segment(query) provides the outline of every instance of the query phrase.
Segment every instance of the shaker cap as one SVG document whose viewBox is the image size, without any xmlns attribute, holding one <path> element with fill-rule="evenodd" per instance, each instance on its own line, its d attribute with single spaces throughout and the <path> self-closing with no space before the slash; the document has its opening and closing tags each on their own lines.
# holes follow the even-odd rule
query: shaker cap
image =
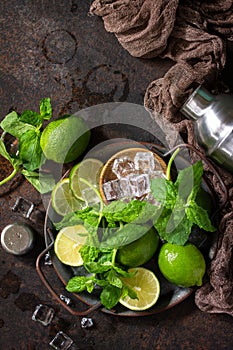
<svg viewBox="0 0 233 350">
<path fill-rule="evenodd" d="M 211 102 L 213 101 L 214 97 L 211 93 L 204 88 L 200 86 L 191 94 L 191 95 L 184 104 L 181 109 L 181 111 L 185 116 L 194 120 L 196 120 L 204 114 L 206 110 L 210 105 Z"/>
<path fill-rule="evenodd" d="M 27 225 L 23 223 L 15 223 L 7 225 L 2 231 L 1 234 L 1 242 L 2 246 L 6 252 L 16 255 L 22 255 L 26 253 L 30 250 L 31 250 L 34 244 L 34 234 L 31 228 Z"/>
</svg>

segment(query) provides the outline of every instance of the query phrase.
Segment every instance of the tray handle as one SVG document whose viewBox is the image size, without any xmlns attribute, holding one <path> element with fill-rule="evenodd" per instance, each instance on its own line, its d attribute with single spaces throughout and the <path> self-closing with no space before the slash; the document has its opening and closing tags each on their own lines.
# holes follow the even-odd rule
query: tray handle
<svg viewBox="0 0 233 350">
<path fill-rule="evenodd" d="M 72 308 L 63 301 L 60 298 L 51 286 L 45 276 L 43 272 L 41 267 L 41 263 L 42 259 L 45 255 L 53 246 L 54 242 L 51 242 L 38 256 L 36 262 L 36 270 L 41 280 L 45 286 L 56 300 L 59 303 L 71 314 L 77 316 L 84 316 L 101 307 L 101 303 L 99 302 L 89 307 L 85 310 L 83 311 L 79 311 Z"/>
</svg>

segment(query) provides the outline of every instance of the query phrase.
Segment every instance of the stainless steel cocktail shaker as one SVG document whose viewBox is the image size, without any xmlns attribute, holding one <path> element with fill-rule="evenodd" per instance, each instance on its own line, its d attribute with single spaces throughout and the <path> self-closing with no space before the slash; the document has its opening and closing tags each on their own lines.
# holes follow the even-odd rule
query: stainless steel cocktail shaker
<svg viewBox="0 0 233 350">
<path fill-rule="evenodd" d="M 206 152 L 206 155 L 213 159 L 217 163 L 233 173 L 233 95 L 229 94 L 213 95 L 208 91 L 202 87 L 198 87 L 188 99 L 182 107 L 181 112 L 190 119 L 194 120 L 195 135 L 200 146 L 204 148 Z"/>
</svg>

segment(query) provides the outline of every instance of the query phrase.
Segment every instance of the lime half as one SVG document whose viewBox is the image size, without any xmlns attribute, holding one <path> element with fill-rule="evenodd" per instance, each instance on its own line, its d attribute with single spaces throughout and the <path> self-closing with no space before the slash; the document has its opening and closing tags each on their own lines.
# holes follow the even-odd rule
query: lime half
<svg viewBox="0 0 233 350">
<path fill-rule="evenodd" d="M 147 309 L 153 306 L 157 301 L 159 297 L 160 291 L 160 284 L 157 278 L 153 272 L 145 268 L 141 267 L 132 268 L 127 271 L 131 273 L 135 273 L 134 277 L 126 278 L 121 278 L 122 282 L 132 289 L 137 293 L 137 299 L 133 299 L 128 296 L 124 297 L 125 298 L 120 298 L 119 302 L 123 305 L 129 309 L 134 310 L 142 311 Z"/>
<path fill-rule="evenodd" d="M 56 237 L 54 245 L 54 249 L 55 253 L 60 261 L 65 264 L 71 266 L 79 266 L 83 265 L 83 261 L 80 252 L 81 247 L 85 244 L 87 237 L 87 231 L 83 225 L 76 225 L 67 227 L 61 229 Z"/>
</svg>

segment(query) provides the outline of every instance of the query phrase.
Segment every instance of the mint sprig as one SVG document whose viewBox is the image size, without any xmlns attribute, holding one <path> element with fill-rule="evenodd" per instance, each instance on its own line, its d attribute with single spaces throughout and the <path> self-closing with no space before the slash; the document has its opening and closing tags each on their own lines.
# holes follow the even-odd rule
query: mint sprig
<svg viewBox="0 0 233 350">
<path fill-rule="evenodd" d="M 196 201 L 197 194 L 201 187 L 201 184 L 203 172 L 203 166 L 201 161 L 199 161 L 194 164 L 180 171 L 175 182 L 172 182 L 171 180 L 155 178 L 151 180 L 151 191 L 154 197 L 160 204 L 161 213 L 158 219 L 154 221 L 154 225 L 158 232 L 162 240 L 179 245 L 183 245 L 188 241 L 193 225 L 195 224 L 201 228 L 209 232 L 213 232 L 217 230 L 211 223 L 207 211 L 198 205 Z"/>
<path fill-rule="evenodd" d="M 128 272 L 117 264 L 115 261 L 116 253 L 117 249 L 99 249 L 95 247 L 87 247 L 85 244 L 80 251 L 82 258 L 84 262 L 84 266 L 90 275 L 88 276 L 74 276 L 67 282 L 66 289 L 70 292 L 75 292 L 77 293 L 85 291 L 92 293 L 92 292 L 97 284 L 101 289 L 100 300 L 103 306 L 109 309 L 113 308 L 119 301 L 122 294 L 126 295 L 130 295 L 131 298 L 137 298 L 136 292 L 128 287 L 122 282 L 121 277 L 130 277 L 134 275 Z"/>
</svg>

